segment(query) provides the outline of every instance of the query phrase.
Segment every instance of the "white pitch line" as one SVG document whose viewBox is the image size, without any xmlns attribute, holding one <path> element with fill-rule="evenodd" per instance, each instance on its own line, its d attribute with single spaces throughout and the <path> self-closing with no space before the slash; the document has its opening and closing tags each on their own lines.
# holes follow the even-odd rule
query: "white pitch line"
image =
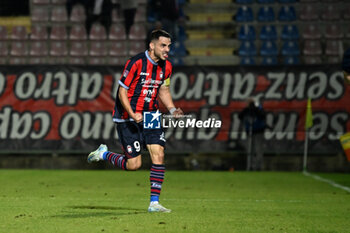
<svg viewBox="0 0 350 233">
<path fill-rule="evenodd" d="M 350 193 L 350 187 L 344 186 L 337 183 L 331 180 L 323 178 L 319 176 L 312 174 L 309 173 L 305 171 L 302 173 L 306 176 L 309 176 L 315 179 L 316 180 L 324 182 L 329 184 L 333 186 L 334 187 L 344 190 Z"/>
</svg>

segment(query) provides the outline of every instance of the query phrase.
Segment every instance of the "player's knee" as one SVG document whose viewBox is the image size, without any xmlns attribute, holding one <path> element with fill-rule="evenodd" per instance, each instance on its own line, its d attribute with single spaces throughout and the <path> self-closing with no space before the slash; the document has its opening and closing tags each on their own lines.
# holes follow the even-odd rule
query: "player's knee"
<svg viewBox="0 0 350 233">
<path fill-rule="evenodd" d="M 164 153 L 155 153 L 153 156 L 153 164 L 164 164 Z"/>
<path fill-rule="evenodd" d="M 135 171 L 139 169 L 141 167 L 142 163 L 138 161 L 137 162 L 129 163 L 127 165 L 127 170 L 131 171 Z"/>
</svg>

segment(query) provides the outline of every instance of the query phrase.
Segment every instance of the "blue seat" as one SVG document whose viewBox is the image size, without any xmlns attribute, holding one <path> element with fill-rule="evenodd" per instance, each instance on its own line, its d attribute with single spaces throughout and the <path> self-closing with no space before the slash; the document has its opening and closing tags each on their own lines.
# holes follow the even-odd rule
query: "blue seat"
<svg viewBox="0 0 350 233">
<path fill-rule="evenodd" d="M 264 42 L 261 47 L 260 52 L 261 55 L 264 56 L 274 56 L 278 55 L 278 49 L 276 43 L 273 41 L 264 41 Z"/>
<path fill-rule="evenodd" d="M 254 57 L 248 56 L 246 57 L 242 57 L 240 63 L 242 65 L 254 65 L 256 64 L 255 61 Z"/>
<path fill-rule="evenodd" d="M 284 25 L 282 29 L 281 38 L 284 40 L 295 40 L 299 39 L 299 31 L 296 25 Z"/>
<path fill-rule="evenodd" d="M 178 41 L 176 42 L 171 45 L 171 49 L 169 54 L 171 55 L 178 56 L 186 56 L 187 54 L 186 48 L 183 42 Z"/>
<path fill-rule="evenodd" d="M 263 40 L 276 40 L 277 38 L 277 33 L 275 25 L 266 25 L 262 27 L 260 34 L 260 39 Z"/>
<path fill-rule="evenodd" d="M 279 12 L 279 17 L 277 18 L 281 21 L 288 21 L 286 22 L 295 21 L 296 19 L 296 15 L 295 8 L 292 6 L 282 6 Z"/>
<path fill-rule="evenodd" d="M 171 60 L 173 65 L 176 66 L 180 66 L 184 65 L 184 61 L 183 61 L 182 57 L 180 57 L 174 56 L 176 57 L 171 57 L 170 61 Z"/>
<path fill-rule="evenodd" d="M 274 0 L 258 0 L 258 3 L 266 4 L 273 3 L 276 1 Z"/>
<path fill-rule="evenodd" d="M 300 64 L 300 60 L 298 56 L 284 56 L 283 60 L 283 64 L 288 65 L 295 65 Z"/>
<path fill-rule="evenodd" d="M 243 6 L 239 8 L 235 18 L 237 22 L 252 22 L 254 19 L 253 12 L 251 8 L 246 6 Z"/>
<path fill-rule="evenodd" d="M 299 45 L 296 41 L 285 41 L 282 46 L 282 55 L 287 56 L 299 55 L 300 54 L 300 50 Z"/>
<path fill-rule="evenodd" d="M 295 3 L 298 1 L 296 0 L 278 0 L 279 3 Z"/>
<path fill-rule="evenodd" d="M 249 4 L 253 3 L 253 0 L 236 0 L 236 3 L 241 4 Z"/>
<path fill-rule="evenodd" d="M 184 26 L 179 25 L 178 28 L 178 36 L 177 40 L 181 41 L 185 41 L 187 39 L 186 30 Z"/>
<path fill-rule="evenodd" d="M 273 8 L 269 6 L 263 6 L 262 8 L 261 6 L 258 12 L 258 21 L 263 22 L 270 22 L 275 21 L 275 14 Z"/>
<path fill-rule="evenodd" d="M 266 56 L 268 57 L 264 57 L 262 63 L 262 65 L 276 65 L 278 64 L 277 57 L 275 56 Z"/>
<path fill-rule="evenodd" d="M 241 56 L 255 56 L 257 53 L 256 47 L 254 43 L 255 42 L 249 41 L 243 41 L 241 44 L 240 48 L 239 46 L 238 54 Z"/>
<path fill-rule="evenodd" d="M 256 39 L 256 35 L 255 28 L 251 25 L 250 25 L 244 24 L 246 25 L 242 25 L 239 31 L 239 35 L 238 36 L 239 40 L 254 40 Z"/>
</svg>

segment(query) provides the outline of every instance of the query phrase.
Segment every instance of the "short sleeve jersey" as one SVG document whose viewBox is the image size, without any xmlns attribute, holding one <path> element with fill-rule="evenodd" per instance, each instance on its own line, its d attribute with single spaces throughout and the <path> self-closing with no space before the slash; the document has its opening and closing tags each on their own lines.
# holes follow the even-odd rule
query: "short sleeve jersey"
<svg viewBox="0 0 350 233">
<path fill-rule="evenodd" d="M 142 113 L 145 111 L 156 111 L 159 107 L 157 98 L 159 89 L 164 82 L 171 77 L 172 69 L 172 65 L 168 60 L 162 61 L 162 60 L 157 63 L 150 58 L 147 50 L 129 59 L 124 68 L 122 76 L 119 81 L 119 85 L 123 88 L 127 89 L 127 94 L 132 110 L 136 113 Z M 123 122 L 132 120 L 123 107 L 117 93 L 113 115 L 113 122 Z"/>
</svg>

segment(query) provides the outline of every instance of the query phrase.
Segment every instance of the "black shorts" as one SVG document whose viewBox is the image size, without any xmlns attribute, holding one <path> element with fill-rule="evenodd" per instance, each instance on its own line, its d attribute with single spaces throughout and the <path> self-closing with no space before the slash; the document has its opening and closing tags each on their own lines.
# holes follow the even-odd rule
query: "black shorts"
<svg viewBox="0 0 350 233">
<path fill-rule="evenodd" d="M 142 147 L 146 150 L 146 145 L 155 144 L 161 145 L 161 146 L 165 147 L 165 142 L 166 142 L 163 129 L 143 129 L 143 122 L 138 123 L 131 121 L 128 122 L 116 123 L 116 127 L 119 138 L 120 143 L 121 143 L 126 156 L 129 158 L 134 158 L 141 154 Z"/>
</svg>

